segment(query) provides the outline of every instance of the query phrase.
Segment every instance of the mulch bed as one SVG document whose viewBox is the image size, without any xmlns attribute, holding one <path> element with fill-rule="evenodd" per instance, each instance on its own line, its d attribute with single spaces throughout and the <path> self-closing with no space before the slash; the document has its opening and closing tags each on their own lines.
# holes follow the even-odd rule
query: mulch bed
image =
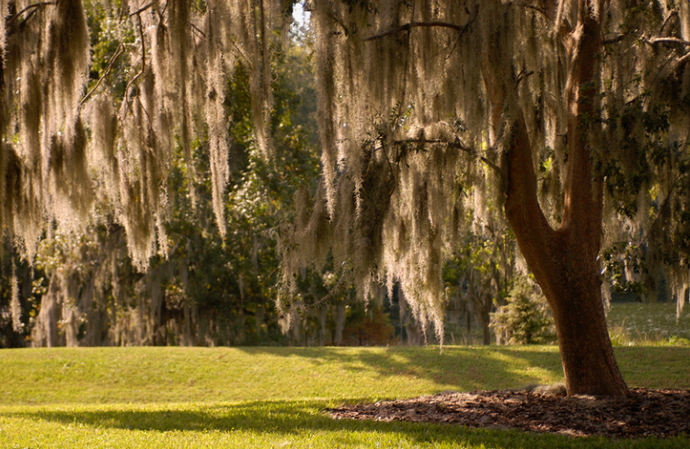
<svg viewBox="0 0 690 449">
<path fill-rule="evenodd" d="M 474 427 L 506 429 L 512 428 L 541 433 L 556 433 L 574 436 L 586 436 L 597 435 L 614 438 L 663 437 L 675 436 L 684 433 L 690 437 L 690 390 L 682 390 L 634 388 L 627 398 L 610 398 L 587 396 L 570 396 L 543 394 L 514 390 L 478 391 L 466 393 L 450 392 L 410 399 L 343 406 L 325 411 L 332 417 L 338 419 L 358 419 L 363 420 L 450 423 Z"/>
</svg>

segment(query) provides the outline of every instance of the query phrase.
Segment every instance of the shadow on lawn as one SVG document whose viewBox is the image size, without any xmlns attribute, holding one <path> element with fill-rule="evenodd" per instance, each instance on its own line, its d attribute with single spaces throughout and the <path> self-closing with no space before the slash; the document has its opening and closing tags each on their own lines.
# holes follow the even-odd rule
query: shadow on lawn
<svg viewBox="0 0 690 449">
<path fill-rule="evenodd" d="M 413 444 L 450 444 L 457 447 L 486 447 L 530 449 L 561 447 L 582 447 L 582 440 L 556 435 L 541 435 L 509 429 L 470 429 L 457 425 L 425 425 L 417 423 L 334 420 L 319 412 L 329 405 L 324 401 L 307 401 L 303 402 L 260 402 L 231 405 L 217 405 L 205 407 L 191 406 L 187 409 L 181 409 L 161 407 L 156 410 L 148 410 L 143 407 L 132 406 L 128 409 L 62 410 L 10 413 L 6 415 L 35 420 L 42 420 L 71 425 L 77 423 L 96 428 L 106 428 L 158 432 L 181 431 L 201 432 L 210 431 L 270 434 L 283 439 L 318 436 L 321 432 L 328 432 L 327 441 L 337 446 L 351 444 L 358 434 L 375 434 L 375 438 L 386 440 L 388 436 L 397 436 Z M 593 438 L 588 440 L 588 447 L 615 447 L 611 440 Z"/>
<path fill-rule="evenodd" d="M 247 347 L 237 348 L 250 355 L 259 354 L 266 354 L 278 357 L 297 357 L 309 359 L 315 365 L 327 364 L 341 367 L 350 372 L 373 371 L 380 377 L 405 376 L 427 379 L 441 386 L 449 386 L 460 391 L 507 388 L 518 388 L 532 382 L 541 383 L 543 379 L 539 371 L 545 372 L 548 378 L 562 379 L 562 368 L 559 354 L 556 348 L 534 346 L 510 347 L 502 346 L 481 347 L 449 346 L 440 351 L 437 347 L 388 347 L 384 348 L 324 347 L 291 348 Z"/>
</svg>

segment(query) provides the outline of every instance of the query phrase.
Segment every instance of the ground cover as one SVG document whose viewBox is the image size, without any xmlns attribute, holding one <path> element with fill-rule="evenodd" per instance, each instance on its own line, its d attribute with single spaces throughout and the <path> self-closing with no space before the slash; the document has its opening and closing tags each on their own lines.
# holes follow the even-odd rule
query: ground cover
<svg viewBox="0 0 690 449">
<path fill-rule="evenodd" d="M 652 436 L 660 438 L 690 434 L 690 390 L 653 389 L 633 388 L 626 397 L 598 397 L 582 395 L 566 396 L 565 388 L 562 384 L 517 390 L 498 390 L 471 392 L 452 392 L 403 400 L 385 401 L 373 403 L 346 405 L 327 410 L 328 414 L 337 419 L 358 419 L 363 420 L 453 423 L 475 428 L 519 429 L 541 433 L 555 433 L 572 436 L 603 436 L 617 439 L 647 437 Z"/>
<path fill-rule="evenodd" d="M 0 350 L 0 447 L 321 447 L 325 448 L 344 447 L 649 447 L 684 447 L 688 439 L 642 440 L 586 439 L 491 428 L 470 429 L 463 426 L 427 423 L 333 420 L 323 410 L 344 404 L 367 403 L 454 391 L 517 388 L 529 383 L 551 384 L 562 380 L 557 349 L 551 346 L 526 347 L 473 347 L 419 348 L 131 348 L 34 349 Z M 630 386 L 690 389 L 690 348 L 676 347 L 617 347 L 618 360 Z"/>
<path fill-rule="evenodd" d="M 681 314 L 676 316 L 676 302 L 667 302 L 647 303 L 631 302 L 629 303 L 612 303 L 607 318 L 609 329 L 613 344 L 618 346 L 637 345 L 652 345 L 669 344 L 690 346 L 690 306 L 686 305 Z"/>
</svg>

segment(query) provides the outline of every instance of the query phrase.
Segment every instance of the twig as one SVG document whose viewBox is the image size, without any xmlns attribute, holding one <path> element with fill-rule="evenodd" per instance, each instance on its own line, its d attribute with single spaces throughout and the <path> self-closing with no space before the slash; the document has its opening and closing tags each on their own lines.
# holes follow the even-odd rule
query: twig
<svg viewBox="0 0 690 449">
<path fill-rule="evenodd" d="M 193 30 L 197 31 L 199 34 L 205 38 L 207 37 L 205 33 L 202 30 L 192 23 L 191 25 L 192 29 Z"/>
<path fill-rule="evenodd" d="M 140 35 L 141 42 L 141 46 L 142 62 L 140 71 L 130 81 L 127 85 L 125 89 L 124 101 L 123 108 L 123 115 L 126 115 L 129 108 L 129 92 L 132 85 L 142 76 L 145 71 L 146 67 L 146 52 L 145 37 L 143 31 L 143 27 L 141 17 L 140 15 L 137 15 L 138 19 L 138 27 Z"/>
<path fill-rule="evenodd" d="M 520 73 L 518 75 L 516 81 L 516 88 L 523 79 L 525 79 L 534 74 L 534 71 L 531 71 L 527 72 L 526 69 L 522 69 Z"/>
<path fill-rule="evenodd" d="M 680 65 L 690 58 L 690 52 L 688 52 L 677 60 L 676 59 L 675 65 L 678 66 Z"/>
<path fill-rule="evenodd" d="M 332 20 L 342 28 L 346 35 L 349 32 L 348 29 L 344 23 L 334 14 L 330 11 L 327 14 Z"/>
<path fill-rule="evenodd" d="M 519 3 L 516 5 L 526 9 L 530 9 L 535 11 L 543 15 L 545 18 L 553 21 L 553 17 L 551 17 L 548 15 L 546 10 L 537 6 L 532 5 L 523 3 Z"/>
<path fill-rule="evenodd" d="M 246 55 L 241 47 L 237 45 L 235 39 L 230 38 L 231 43 L 240 56 L 245 62 L 247 65 L 247 67 L 251 69 L 253 66 L 252 62 Z"/>
<path fill-rule="evenodd" d="M 389 30 L 366 38 L 365 41 L 369 41 L 378 39 L 400 32 L 409 31 L 413 28 L 422 27 L 432 28 L 431 27 L 443 28 L 447 28 L 455 30 L 459 32 L 464 32 L 467 26 L 468 25 L 462 26 L 451 23 L 445 22 L 410 22 L 399 27 L 395 29 Z"/>
<path fill-rule="evenodd" d="M 676 10 L 672 11 L 666 19 L 662 25 L 659 31 L 659 34 L 663 33 L 664 29 L 668 24 L 674 17 L 677 18 L 679 17 L 677 8 Z"/>
<path fill-rule="evenodd" d="M 320 306 L 335 296 L 340 290 L 343 286 L 346 281 L 351 279 L 350 278 L 346 279 L 347 274 L 341 270 L 338 277 L 337 282 L 329 290 L 324 296 L 319 299 L 316 299 L 316 295 L 312 292 L 311 295 L 316 300 L 311 304 L 305 305 L 305 309 L 309 308 L 314 309 Z"/>
<path fill-rule="evenodd" d="M 109 75 L 116 61 L 119 57 L 124 51 L 124 44 L 120 43 L 115 54 L 111 57 L 105 70 L 103 74 L 99 79 L 96 84 L 84 97 L 79 103 L 78 108 L 80 109 L 83 105 L 97 89 L 105 78 Z"/>
</svg>

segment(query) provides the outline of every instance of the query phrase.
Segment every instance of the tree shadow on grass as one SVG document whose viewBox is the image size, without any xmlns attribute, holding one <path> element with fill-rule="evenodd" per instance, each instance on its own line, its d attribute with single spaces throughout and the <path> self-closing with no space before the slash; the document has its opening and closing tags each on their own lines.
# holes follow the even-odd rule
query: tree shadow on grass
<svg viewBox="0 0 690 449">
<path fill-rule="evenodd" d="M 373 371 L 383 380 L 396 376 L 405 376 L 418 379 L 426 379 L 438 385 L 438 393 L 444 389 L 455 389 L 459 391 L 488 390 L 524 387 L 526 384 L 563 381 L 563 372 L 558 348 L 554 346 L 529 346 L 445 346 L 442 352 L 436 347 L 385 347 L 373 348 L 339 347 L 276 348 L 266 347 L 249 347 L 235 348 L 247 354 L 264 354 L 279 357 L 297 357 L 308 360 L 314 365 L 328 364 L 342 369 L 347 373 L 355 374 L 361 371 Z M 634 346 L 614 348 L 619 366 L 630 387 L 669 388 L 690 389 L 690 378 L 687 374 L 690 351 L 689 347 Z"/>
<path fill-rule="evenodd" d="M 560 358 L 556 348 L 535 346 L 509 347 L 470 347 L 450 346 L 441 351 L 436 347 L 338 348 L 333 347 L 309 348 L 283 348 L 251 347 L 237 348 L 250 355 L 257 354 L 266 354 L 278 357 L 296 357 L 308 359 L 315 365 L 328 364 L 339 367 L 350 373 L 357 373 L 361 371 L 373 371 L 382 378 L 397 376 L 405 376 L 428 380 L 444 388 L 451 388 L 463 391 L 486 389 L 518 388 L 530 383 L 541 383 L 545 379 L 562 379 L 562 370 Z"/>
<path fill-rule="evenodd" d="M 320 412 L 330 404 L 325 401 L 302 401 L 296 402 L 278 401 L 206 406 L 193 405 L 181 406 L 124 406 L 76 407 L 72 410 L 41 410 L 4 413 L 0 415 L 53 422 L 66 425 L 79 424 L 100 429 L 120 429 L 136 431 L 171 432 L 175 431 L 198 432 L 218 431 L 223 432 L 245 432 L 274 435 L 278 438 L 318 437 L 321 433 L 328 433 L 327 442 L 337 444 L 340 439 L 345 446 L 357 440 L 357 435 L 361 435 L 364 443 L 371 442 L 366 433 L 385 440 L 390 436 L 413 445 L 438 445 L 443 444 L 459 447 L 481 447 L 526 449 L 584 447 L 582 439 L 558 435 L 538 434 L 508 429 L 471 429 L 457 425 L 422 424 L 418 423 L 335 420 Z M 635 447 L 649 447 L 650 442 L 645 440 L 618 442 L 602 438 L 587 438 L 586 447 Z M 656 440 L 650 443 L 655 447 L 670 447 L 677 446 L 678 441 L 670 440 L 666 442 Z"/>
</svg>

